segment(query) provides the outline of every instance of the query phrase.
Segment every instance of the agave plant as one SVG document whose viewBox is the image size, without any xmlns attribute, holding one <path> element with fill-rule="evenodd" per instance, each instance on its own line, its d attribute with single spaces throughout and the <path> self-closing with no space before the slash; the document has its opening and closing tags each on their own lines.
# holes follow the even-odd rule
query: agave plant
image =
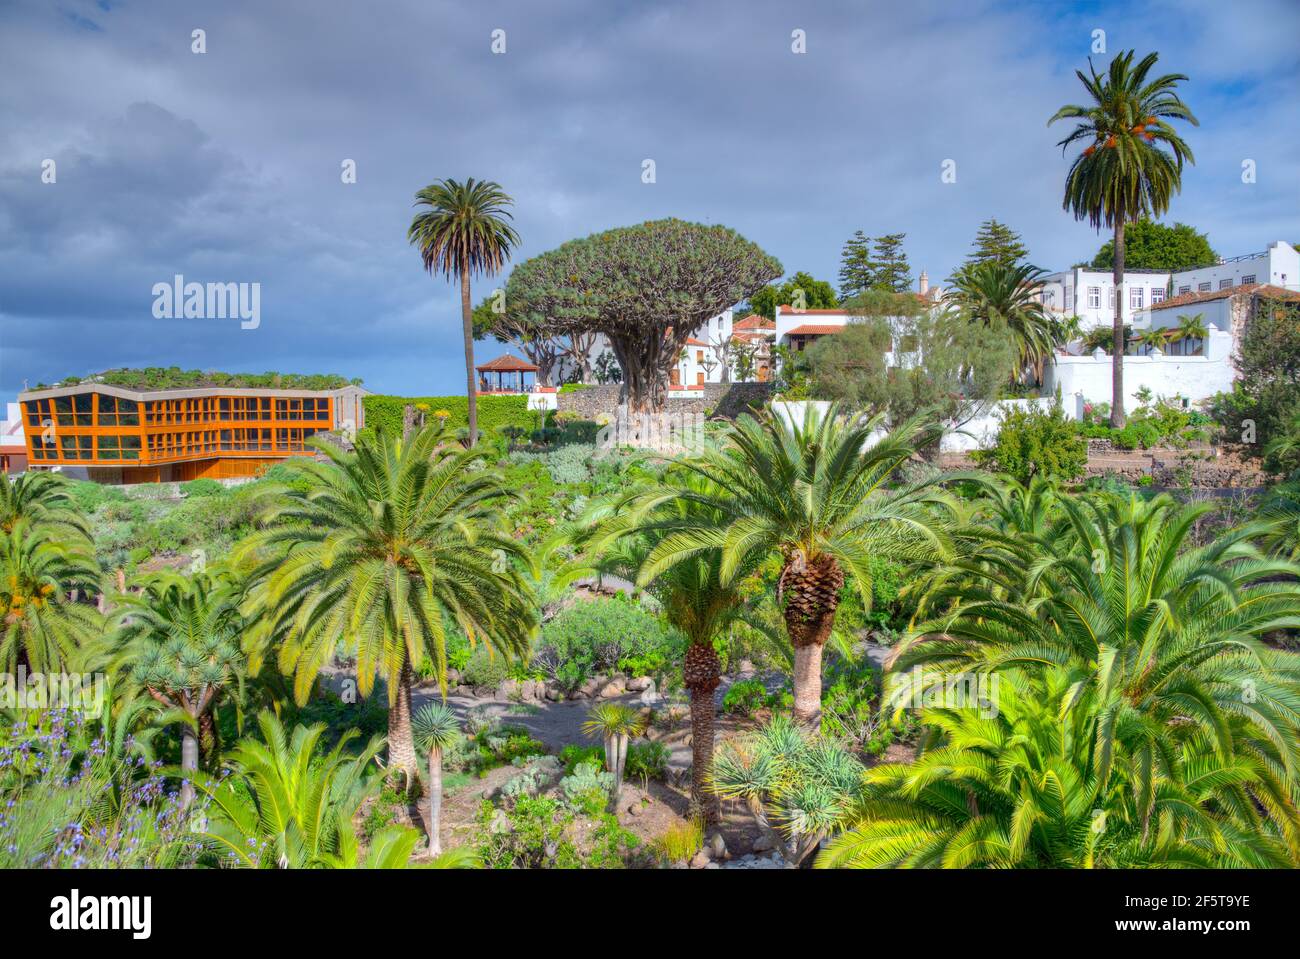
<svg viewBox="0 0 1300 959">
<path fill-rule="evenodd" d="M 442 774 L 442 757 L 447 750 L 454 747 L 462 737 L 460 725 L 453 711 L 444 703 L 429 702 L 414 715 L 413 726 L 416 744 L 428 757 L 429 778 L 428 783 L 429 811 L 429 853 L 431 857 L 438 857 L 442 851 L 440 836 L 440 818 L 443 795 Z"/>
<path fill-rule="evenodd" d="M 629 741 L 644 732 L 646 720 L 640 710 L 623 703 L 601 702 L 591 707 L 582 728 L 586 734 L 603 739 L 604 744 L 606 768 L 615 777 L 610 799 L 610 811 L 616 811 L 620 800 Z"/>
</svg>

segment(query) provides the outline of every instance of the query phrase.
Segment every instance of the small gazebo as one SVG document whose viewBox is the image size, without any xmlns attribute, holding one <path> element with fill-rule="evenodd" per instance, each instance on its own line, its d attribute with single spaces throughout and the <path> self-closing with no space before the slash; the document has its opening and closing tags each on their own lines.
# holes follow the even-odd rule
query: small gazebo
<svg viewBox="0 0 1300 959">
<path fill-rule="evenodd" d="M 532 387 L 525 379 L 531 375 L 534 383 L 539 367 L 511 354 L 505 354 L 475 367 L 478 377 L 478 393 L 528 393 Z"/>
</svg>

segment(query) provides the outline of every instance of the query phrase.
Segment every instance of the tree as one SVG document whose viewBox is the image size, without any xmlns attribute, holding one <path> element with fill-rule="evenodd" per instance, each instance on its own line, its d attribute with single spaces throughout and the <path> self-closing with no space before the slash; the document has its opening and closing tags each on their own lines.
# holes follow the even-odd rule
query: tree
<svg viewBox="0 0 1300 959">
<path fill-rule="evenodd" d="M 239 643 L 246 624 L 233 594 L 219 576 L 198 573 L 188 577 L 170 571 L 147 579 L 138 594 L 124 594 L 115 616 L 118 627 L 116 641 L 121 655 L 132 664 L 132 678 L 181 725 L 182 808 L 188 809 L 194 798 L 193 774 L 198 767 L 201 721 L 210 717 L 219 700 L 232 684 L 242 685 L 243 658 Z"/>
<path fill-rule="evenodd" d="M 534 318 L 509 311 L 506 307 L 504 296 L 489 295 L 473 311 L 474 338 L 479 341 L 490 335 L 499 342 L 517 347 L 537 368 L 537 383 L 547 386 L 555 385 L 554 380 L 560 359 L 569 353 L 570 348 L 565 338 L 556 336 L 547 329 L 544 323 L 535 322 Z"/>
<path fill-rule="evenodd" d="M 30 518 L 18 518 L 8 531 L 0 532 L 0 670 L 13 675 L 21 664 L 30 673 L 57 673 L 78 660 L 86 644 L 102 633 L 102 620 L 95 608 L 72 601 L 69 597 L 74 591 L 93 588 L 99 579 L 99 568 L 85 543 L 57 540 Z"/>
<path fill-rule="evenodd" d="M 1076 126 L 1059 144 L 1064 150 L 1077 141 L 1092 140 L 1072 163 L 1067 176 L 1063 207 L 1098 229 L 1104 225 L 1113 230 L 1113 280 L 1116 293 L 1112 338 L 1112 392 L 1111 427 L 1122 428 L 1124 424 L 1123 354 L 1124 350 L 1123 283 L 1125 264 L 1124 226 L 1145 216 L 1160 216 L 1168 209 L 1172 195 L 1180 191 L 1183 162 L 1194 162 L 1191 150 L 1166 119 L 1199 123 L 1174 90 L 1179 82 L 1188 80 L 1184 74 L 1167 74 L 1148 82 L 1147 76 L 1159 57 L 1152 52 L 1133 68 L 1133 50 L 1115 56 L 1106 75 L 1099 75 L 1090 63 L 1090 75 L 1075 71 L 1093 101 L 1086 105 L 1066 105 L 1048 120 L 1049 125 L 1061 119 L 1077 119 Z"/>
<path fill-rule="evenodd" d="M 427 754 L 429 770 L 429 853 L 432 858 L 442 854 L 440 835 L 440 817 L 443 794 L 442 773 L 442 758 L 445 752 L 456 745 L 462 737 L 459 724 L 453 711 L 444 703 L 426 703 L 414 718 L 414 734 L 417 745 Z"/>
<path fill-rule="evenodd" d="M 1177 329 L 1173 333 L 1173 339 L 1188 344 L 1187 348 L 1191 349 L 1190 343 L 1196 341 L 1195 352 L 1188 355 L 1199 355 L 1204 352 L 1204 341 L 1210 336 L 1202 314 L 1184 315 L 1179 314 L 1177 318 L 1179 324 Z"/>
<path fill-rule="evenodd" d="M 1028 368 L 1040 373 L 1043 367 L 1053 356 L 1052 328 L 1041 301 L 1042 270 L 1029 264 L 1010 265 L 999 262 L 988 262 L 971 266 L 954 278 L 955 286 L 951 300 L 952 304 L 966 311 L 970 318 L 987 326 L 1002 323 L 1008 328 L 1019 346 L 1020 366 L 1017 374 Z"/>
<path fill-rule="evenodd" d="M 667 219 L 612 230 L 568 243 L 516 266 L 507 283 L 507 301 L 527 311 L 549 317 L 566 335 L 604 333 L 622 371 L 620 402 L 632 415 L 659 413 L 666 399 L 669 374 L 686 342 L 703 323 L 757 291 L 782 272 L 780 263 L 730 229 Z"/>
<path fill-rule="evenodd" d="M 875 288 L 877 280 L 877 264 L 872 260 L 871 247 L 871 240 L 859 229 L 844 245 L 841 255 L 841 268 L 839 273 L 840 299 L 847 300 Z"/>
<path fill-rule="evenodd" d="M 519 242 L 519 236 L 505 220 L 513 217 L 508 208 L 513 202 L 497 183 L 469 178 L 463 184 L 453 179 L 439 180 L 416 193 L 416 205 L 429 207 L 428 211 L 416 214 L 408 230 L 408 241 L 419 248 L 425 268 L 432 274 L 439 270 L 449 281 L 453 276 L 459 278 L 467 384 L 469 443 L 477 443 L 477 385 L 475 380 L 473 312 L 471 306 L 470 279 L 473 274 L 493 275 L 502 269 L 512 250 Z"/>
<path fill-rule="evenodd" d="M 1266 447 L 1276 439 L 1288 435 L 1292 421 L 1300 414 L 1300 304 L 1256 299 L 1251 317 L 1242 334 L 1233 361 L 1237 376 L 1231 392 L 1217 395 L 1212 406 L 1213 414 L 1231 437 Z"/>
<path fill-rule="evenodd" d="M 645 721 L 638 710 L 623 703 L 603 702 L 591 707 L 582 728 L 586 734 L 601 737 L 604 743 L 606 769 L 615 777 L 609 801 L 610 812 L 616 812 L 619 806 L 629 742 L 630 738 L 639 736 L 645 728 Z"/>
<path fill-rule="evenodd" d="M 52 535 L 85 541 L 89 539 L 89 530 L 84 516 L 78 508 L 70 493 L 70 485 L 61 475 L 43 472 L 28 472 L 16 477 L 0 473 L 0 533 L 10 532 L 18 521 L 25 520 Z"/>
<path fill-rule="evenodd" d="M 661 495 L 665 501 L 676 496 L 698 506 L 676 520 L 671 534 L 658 544 L 642 567 L 637 582 L 644 587 L 673 565 L 711 549 L 721 551 L 720 581 L 725 586 L 758 561 L 779 558 L 781 565 L 777 591 L 788 636 L 794 647 L 794 714 L 800 723 L 815 727 L 820 715 L 822 650 L 832 631 L 846 572 L 852 575 L 868 608 L 871 602 L 872 556 L 884 553 L 905 560 L 929 559 L 947 552 L 945 523 L 936 512 L 947 500 L 938 488 L 924 482 L 891 489 L 886 483 L 933 429 L 917 421 L 903 424 L 873 443 L 883 418 L 845 418 L 834 405 L 822 415 L 809 403 L 801 420 L 768 410 L 758 419 L 743 414 L 727 433 L 724 446 L 681 461 L 683 472 L 665 474 Z"/>
<path fill-rule="evenodd" d="M 964 263 L 954 271 L 948 282 L 955 284 L 974 267 L 989 264 L 996 264 L 1011 268 L 1019 267 L 1027 256 L 1027 250 L 1023 244 L 1020 235 L 995 219 L 989 219 L 982 223 Z"/>
<path fill-rule="evenodd" d="M 912 292 L 913 282 L 907 257 L 902 247 L 906 234 L 901 233 L 883 235 L 875 241 L 875 261 L 877 270 L 876 279 L 872 289 L 902 294 Z"/>
<path fill-rule="evenodd" d="M 1125 263 L 1128 268 L 1175 272 L 1218 263 L 1218 256 L 1211 246 L 1206 235 L 1185 224 L 1177 223 L 1170 227 L 1145 217 L 1125 225 L 1123 246 Z M 1114 267 L 1114 240 L 1108 240 L 1100 249 L 1090 265 L 1095 268 L 1105 269 Z"/>
<path fill-rule="evenodd" d="M 321 669 L 342 648 L 355 654 L 359 692 L 368 696 L 377 674 L 386 681 L 389 695 L 388 737 L 389 767 L 416 781 L 417 767 L 411 725 L 412 669 L 427 656 L 445 690 L 447 662 L 443 619 L 453 621 L 470 637 L 507 656 L 525 653 L 537 619 L 535 600 L 517 565 L 528 562 L 519 544 L 505 532 L 500 506 L 511 495 L 499 473 L 485 465 L 491 454 L 481 447 L 463 448 L 444 425 L 431 425 L 405 439 L 382 432 L 359 436 L 354 453 L 319 444 L 326 461 L 294 461 L 301 482 L 282 491 L 263 519 L 267 527 L 244 542 L 243 551 L 267 557 L 255 571 L 251 602 L 264 611 L 250 645 L 258 651 L 277 644 L 280 671 L 294 676 L 294 699 L 305 704 Z"/>
<path fill-rule="evenodd" d="M 777 305 L 788 305 L 798 309 L 832 309 L 838 305 L 834 289 L 828 282 L 817 280 L 807 273 L 799 271 L 790 279 L 780 284 L 769 285 L 754 293 L 749 301 L 751 311 L 770 320 L 774 319 Z"/>
</svg>

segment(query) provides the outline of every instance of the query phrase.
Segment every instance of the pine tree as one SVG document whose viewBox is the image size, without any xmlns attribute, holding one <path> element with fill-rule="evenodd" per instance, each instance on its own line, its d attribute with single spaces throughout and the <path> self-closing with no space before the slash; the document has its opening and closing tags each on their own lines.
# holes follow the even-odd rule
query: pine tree
<svg viewBox="0 0 1300 959">
<path fill-rule="evenodd" d="M 1021 241 L 1021 236 L 1005 224 L 992 218 L 983 222 L 973 244 L 974 250 L 966 257 L 966 265 L 971 266 L 984 263 L 995 262 L 1005 266 L 1016 267 L 1027 257 L 1027 250 Z"/>
<path fill-rule="evenodd" d="M 871 258 L 871 240 L 859 229 L 844 245 L 841 255 L 841 268 L 839 273 L 840 293 L 841 301 L 859 295 L 874 287 L 876 280 L 876 265 Z"/>
<path fill-rule="evenodd" d="M 912 278 L 907 257 L 902 248 L 905 233 L 883 235 L 875 241 L 875 277 L 871 288 L 896 293 L 906 293 L 912 289 Z"/>
</svg>

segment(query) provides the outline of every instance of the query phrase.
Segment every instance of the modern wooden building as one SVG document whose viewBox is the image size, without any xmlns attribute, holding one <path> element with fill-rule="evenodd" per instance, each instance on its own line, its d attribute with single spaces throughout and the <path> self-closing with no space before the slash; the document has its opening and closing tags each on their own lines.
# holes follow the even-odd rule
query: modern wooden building
<svg viewBox="0 0 1300 959">
<path fill-rule="evenodd" d="M 237 388 L 204 388 L 146 391 L 89 382 L 79 385 L 20 393 L 28 469 L 60 468 L 98 482 L 124 484 L 250 477 L 287 458 L 313 454 L 306 442 L 316 433 L 364 427 L 363 388 L 352 386 L 326 391 Z"/>
</svg>

